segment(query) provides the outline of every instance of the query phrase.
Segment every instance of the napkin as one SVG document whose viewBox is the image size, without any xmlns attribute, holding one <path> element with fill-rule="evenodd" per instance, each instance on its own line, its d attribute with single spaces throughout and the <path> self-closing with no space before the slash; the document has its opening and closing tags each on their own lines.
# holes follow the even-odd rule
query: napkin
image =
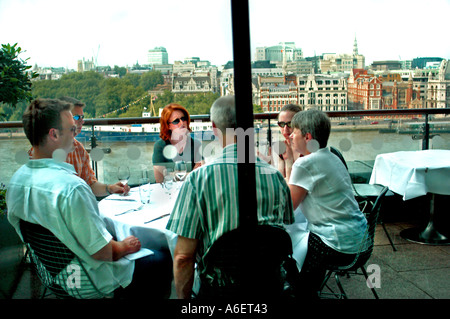
<svg viewBox="0 0 450 319">
<path fill-rule="evenodd" d="M 155 253 L 151 250 L 146 248 L 141 248 L 138 252 L 130 254 L 125 256 L 126 259 L 130 260 L 134 260 L 147 256 L 152 255 Z"/>
</svg>

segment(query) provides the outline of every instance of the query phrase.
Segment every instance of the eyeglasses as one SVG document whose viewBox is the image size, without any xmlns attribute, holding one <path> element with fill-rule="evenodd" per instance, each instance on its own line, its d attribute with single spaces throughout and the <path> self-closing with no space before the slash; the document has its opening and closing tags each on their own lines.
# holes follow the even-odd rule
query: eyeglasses
<svg viewBox="0 0 450 319">
<path fill-rule="evenodd" d="M 73 118 L 76 122 L 77 121 L 81 119 L 84 119 L 84 115 L 74 115 Z"/>
<path fill-rule="evenodd" d="M 282 128 L 284 128 L 286 126 L 289 128 L 291 128 L 291 121 L 287 122 L 277 122 L 278 126 Z"/>
<path fill-rule="evenodd" d="M 175 119 L 174 121 L 168 123 L 170 123 L 174 125 L 176 125 L 180 123 L 180 121 L 184 121 L 185 122 L 187 121 L 187 117 L 183 116 L 183 117 Z"/>
</svg>

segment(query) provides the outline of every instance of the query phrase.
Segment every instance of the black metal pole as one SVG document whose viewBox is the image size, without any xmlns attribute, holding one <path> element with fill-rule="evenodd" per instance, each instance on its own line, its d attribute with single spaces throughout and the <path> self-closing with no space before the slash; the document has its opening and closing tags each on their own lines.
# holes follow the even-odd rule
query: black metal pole
<svg viewBox="0 0 450 319">
<path fill-rule="evenodd" d="M 253 116 L 251 75 L 250 29 L 249 24 L 249 7 L 248 0 L 231 0 L 232 25 L 233 45 L 234 71 L 234 87 L 236 103 L 236 108 L 237 126 L 245 132 L 245 139 L 238 137 L 237 141 L 238 155 L 238 162 L 239 214 L 240 226 L 253 225 L 257 224 L 255 170 L 254 141 Z"/>
<path fill-rule="evenodd" d="M 429 120 L 428 114 L 425 114 L 424 131 L 422 145 L 422 149 L 425 150 L 429 149 L 429 137 L 430 139 L 429 125 L 428 118 Z"/>
</svg>

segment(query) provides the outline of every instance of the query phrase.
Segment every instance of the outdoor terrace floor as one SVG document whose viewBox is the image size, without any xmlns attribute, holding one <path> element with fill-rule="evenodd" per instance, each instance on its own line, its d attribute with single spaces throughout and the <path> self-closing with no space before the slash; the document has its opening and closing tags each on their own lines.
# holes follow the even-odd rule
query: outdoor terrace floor
<svg viewBox="0 0 450 319">
<path fill-rule="evenodd" d="M 380 299 L 450 299 L 450 246 L 435 246 L 419 244 L 408 241 L 400 237 L 400 231 L 416 225 L 408 222 L 388 222 L 386 227 L 398 251 L 394 252 L 381 225 L 377 226 L 374 251 L 368 264 L 376 264 L 380 266 L 381 274 L 381 288 L 376 289 Z M 31 275 L 30 271 L 26 269 L 12 298 L 17 299 L 30 299 L 39 298 L 42 290 L 39 279 Z M 372 293 L 367 287 L 363 276 L 351 276 L 351 278 L 341 277 L 342 284 L 347 294 L 350 299 L 374 299 Z M 330 288 L 336 288 L 334 284 L 334 278 L 330 278 Z M 171 298 L 176 298 L 173 291 Z"/>
</svg>

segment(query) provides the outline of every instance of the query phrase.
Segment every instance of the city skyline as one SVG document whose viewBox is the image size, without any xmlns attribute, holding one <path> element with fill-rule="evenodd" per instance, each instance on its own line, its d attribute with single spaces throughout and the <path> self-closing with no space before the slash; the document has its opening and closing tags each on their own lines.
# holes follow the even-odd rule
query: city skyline
<svg viewBox="0 0 450 319">
<path fill-rule="evenodd" d="M 147 63 L 147 51 L 156 47 L 165 47 L 169 55 L 169 64 L 190 57 L 198 57 L 220 67 L 233 59 L 230 0 L 166 1 L 162 3 L 150 3 L 142 0 L 116 1 L 93 1 L 81 0 L 74 2 L 50 0 L 0 0 L 0 30 L 8 30 L 0 33 L 0 43 L 17 43 L 26 51 L 20 58 L 30 58 L 28 64 L 44 67 L 65 67 L 76 70 L 78 60 L 95 58 L 98 65 L 122 66 Z M 319 55 L 326 53 L 351 54 L 356 36 L 359 54 L 365 55 L 367 65 L 379 60 L 411 60 L 417 57 L 433 57 L 450 58 L 450 48 L 442 36 L 448 28 L 444 23 L 450 11 L 450 0 L 431 0 L 425 3 L 418 0 L 355 0 L 302 2 L 289 0 L 280 0 L 275 3 L 267 0 L 250 0 L 251 57 L 253 61 L 256 47 L 273 46 L 281 42 L 292 42 L 303 51 L 304 57 Z M 432 23 L 428 17 L 422 12 L 433 12 Z"/>
</svg>

